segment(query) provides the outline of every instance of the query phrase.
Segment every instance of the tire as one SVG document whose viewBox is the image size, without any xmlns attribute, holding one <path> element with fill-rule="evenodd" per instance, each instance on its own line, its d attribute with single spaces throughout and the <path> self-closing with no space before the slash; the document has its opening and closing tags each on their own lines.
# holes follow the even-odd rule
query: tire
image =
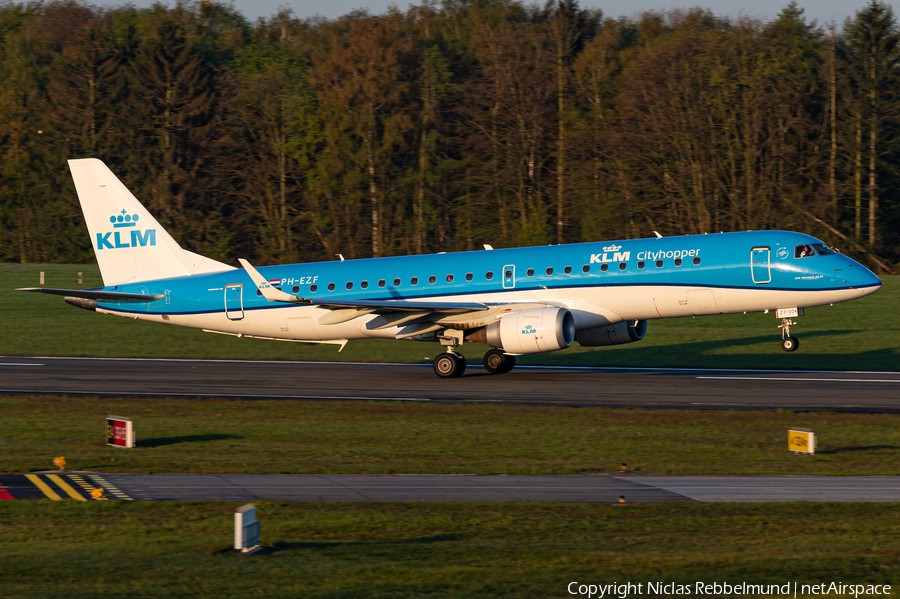
<svg viewBox="0 0 900 599">
<path fill-rule="evenodd" d="M 499 374 L 503 373 L 503 368 L 506 362 L 507 357 L 502 350 L 496 349 L 492 349 L 485 354 L 483 360 L 483 364 L 486 371 L 490 374 Z"/>
<path fill-rule="evenodd" d="M 514 367 L 516 363 L 516 358 L 512 355 L 504 354 L 505 359 L 502 368 L 497 374 L 504 374 L 510 372 Z"/>
<path fill-rule="evenodd" d="M 467 367 L 467 362 L 464 356 L 460 354 L 456 354 L 459 364 L 457 372 L 453 375 L 456 377 L 459 377 L 463 375 Z"/>
<path fill-rule="evenodd" d="M 446 352 L 438 355 L 433 362 L 433 367 L 436 374 L 442 378 L 451 378 L 457 376 L 460 371 L 460 362 L 457 355 Z"/>
<path fill-rule="evenodd" d="M 792 352 L 796 351 L 799 347 L 800 343 L 798 338 L 794 337 L 787 337 L 782 340 L 781 345 L 783 350 L 787 352 Z"/>
</svg>

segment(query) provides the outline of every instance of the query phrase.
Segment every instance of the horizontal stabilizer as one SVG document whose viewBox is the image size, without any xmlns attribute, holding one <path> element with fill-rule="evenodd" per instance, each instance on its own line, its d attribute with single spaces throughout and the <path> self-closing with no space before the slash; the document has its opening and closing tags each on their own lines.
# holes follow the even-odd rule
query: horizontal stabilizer
<svg viewBox="0 0 900 599">
<path fill-rule="evenodd" d="M 98 290 L 79 290 L 48 288 L 19 288 L 18 291 L 36 292 L 69 297 L 111 302 L 151 302 L 156 301 L 165 297 L 162 293 L 153 295 L 102 291 Z"/>
</svg>

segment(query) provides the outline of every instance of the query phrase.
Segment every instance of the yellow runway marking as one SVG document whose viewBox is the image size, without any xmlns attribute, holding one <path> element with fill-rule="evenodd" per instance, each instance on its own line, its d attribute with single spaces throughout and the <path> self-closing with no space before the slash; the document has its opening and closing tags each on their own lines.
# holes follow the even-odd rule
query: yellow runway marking
<svg viewBox="0 0 900 599">
<path fill-rule="evenodd" d="M 90 496 L 91 492 L 96 488 L 88 483 L 80 476 L 76 475 L 67 475 L 72 480 L 86 492 Z M 95 499 L 99 501 L 105 501 L 109 499 L 103 497 Z"/>
<path fill-rule="evenodd" d="M 46 484 L 40 477 L 36 475 L 26 474 L 26 478 L 42 491 L 46 496 L 52 500 L 57 501 L 61 500 L 61 497 Z"/>
<path fill-rule="evenodd" d="M 118 499 L 134 500 L 116 487 L 97 475 L 88 474 L 87 476 L 93 480 L 98 485 L 104 488 Z"/>
<path fill-rule="evenodd" d="M 79 501 L 88 501 L 59 476 L 54 474 L 46 476 L 70 497 Z"/>
</svg>

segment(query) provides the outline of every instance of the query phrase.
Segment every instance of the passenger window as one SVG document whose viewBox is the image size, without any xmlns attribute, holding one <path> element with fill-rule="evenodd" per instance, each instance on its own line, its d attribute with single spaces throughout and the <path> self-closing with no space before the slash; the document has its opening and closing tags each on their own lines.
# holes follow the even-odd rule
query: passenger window
<svg viewBox="0 0 900 599">
<path fill-rule="evenodd" d="M 454 279 L 454 277 L 451 273 L 446 276 L 446 280 L 448 283 L 452 283 Z"/>
<path fill-rule="evenodd" d="M 418 278 L 416 277 L 412 277 L 410 281 L 411 285 L 416 286 L 418 283 Z"/>
<path fill-rule="evenodd" d="M 569 265 L 565 266 L 564 271 L 565 274 L 571 274 L 572 271 L 571 266 L 567 266 Z"/>
<path fill-rule="evenodd" d="M 467 273 L 465 277 L 465 280 L 468 281 L 472 281 L 473 279 L 473 273 Z"/>
<path fill-rule="evenodd" d="M 527 268 L 526 274 L 529 278 L 530 277 L 534 276 L 534 270 L 533 268 L 529 268 L 528 270 Z"/>
<path fill-rule="evenodd" d="M 317 290 L 317 286 L 318 285 L 314 284 L 310 286 L 310 291 L 311 293 L 315 293 Z"/>
<path fill-rule="evenodd" d="M 619 270 L 622 271 L 626 270 L 627 266 L 627 263 L 623 262 L 622 261 L 619 265 Z"/>
<path fill-rule="evenodd" d="M 511 280 L 513 275 L 512 270 L 506 270 L 504 274 L 505 278 L 509 280 Z"/>
<path fill-rule="evenodd" d="M 436 282 L 436 278 L 433 274 L 432 276 L 430 276 L 428 280 L 430 284 L 435 284 Z"/>
<path fill-rule="evenodd" d="M 601 272 L 607 272 L 608 270 L 608 264 L 606 263 L 602 263 L 601 266 Z"/>
<path fill-rule="evenodd" d="M 353 283 L 351 282 L 347 282 L 346 285 L 346 289 L 348 290 L 352 290 L 353 286 Z"/>
<path fill-rule="evenodd" d="M 656 263 L 656 267 L 658 268 L 662 268 L 664 263 L 663 264 L 663 260 L 657 260 Z"/>
<path fill-rule="evenodd" d="M 393 286 L 395 287 L 399 287 L 401 283 L 401 279 L 399 278 L 395 278 L 393 282 Z"/>
<path fill-rule="evenodd" d="M 809 244 L 803 244 L 795 246 L 795 258 L 803 258 L 815 256 L 815 254 L 812 248 Z"/>
<path fill-rule="evenodd" d="M 694 257 L 692 261 L 695 266 L 699 265 L 701 263 L 701 259 L 698 257 Z"/>
<path fill-rule="evenodd" d="M 553 269 L 552 267 L 548 267 L 545 272 L 547 276 L 549 276 L 553 275 Z"/>
<path fill-rule="evenodd" d="M 328 291 L 334 291 L 335 289 L 335 284 L 333 283 L 329 283 L 328 286 Z"/>
<path fill-rule="evenodd" d="M 493 272 L 489 271 L 488 270 L 485 275 L 486 280 L 492 280 L 493 278 Z"/>
<path fill-rule="evenodd" d="M 586 264 L 584 266 L 583 264 L 582 271 L 585 273 L 589 273 L 590 271 L 590 266 Z"/>
<path fill-rule="evenodd" d="M 639 261 L 637 264 L 638 269 L 644 269 L 645 267 L 645 262 L 643 261 Z"/>
<path fill-rule="evenodd" d="M 682 264 L 682 260 L 681 258 L 677 258 L 674 260 L 674 264 L 676 267 L 680 267 Z"/>
<path fill-rule="evenodd" d="M 361 282 L 360 287 L 363 289 L 367 289 L 368 285 L 368 281 L 364 280 L 362 281 Z"/>
<path fill-rule="evenodd" d="M 386 280 L 382 279 L 378 281 L 378 287 L 380 288 L 384 288 L 386 284 Z"/>
<path fill-rule="evenodd" d="M 299 293 L 299 286 L 296 285 L 292 287 L 292 293 L 296 294 Z"/>
</svg>

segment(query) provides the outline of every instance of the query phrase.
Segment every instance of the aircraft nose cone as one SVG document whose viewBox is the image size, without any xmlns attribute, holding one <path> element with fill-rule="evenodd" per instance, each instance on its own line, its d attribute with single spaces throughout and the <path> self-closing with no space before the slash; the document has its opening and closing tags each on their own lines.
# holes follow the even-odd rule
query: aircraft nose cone
<svg viewBox="0 0 900 599">
<path fill-rule="evenodd" d="M 852 270 L 854 270 L 853 282 L 855 287 L 863 288 L 867 289 L 870 294 L 876 291 L 882 286 L 882 282 L 878 276 L 861 264 L 854 261 Z"/>
</svg>

